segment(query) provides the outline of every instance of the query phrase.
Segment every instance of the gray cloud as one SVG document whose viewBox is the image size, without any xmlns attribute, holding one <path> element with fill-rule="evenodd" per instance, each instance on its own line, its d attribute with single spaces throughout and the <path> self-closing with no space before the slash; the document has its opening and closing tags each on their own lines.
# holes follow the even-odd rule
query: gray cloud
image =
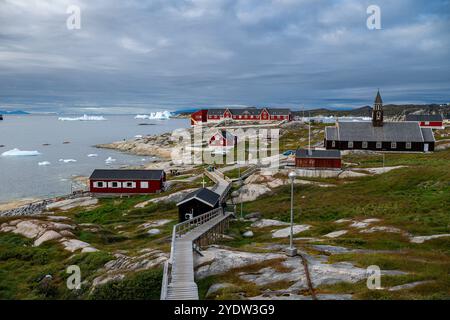
<svg viewBox="0 0 450 320">
<path fill-rule="evenodd" d="M 450 4 L 448 0 L 423 1 L 417 0 L 378 1 L 338 0 L 125 0 L 2 0 L 0 4 L 0 105 L 25 104 L 32 107 L 60 108 L 86 105 L 155 107 L 178 108 L 211 105 L 238 104 L 288 106 L 357 106 L 370 103 L 377 87 L 381 87 L 386 102 L 450 102 L 450 41 L 448 35 L 450 28 Z M 382 30 L 371 31 L 366 28 L 366 8 L 375 2 L 382 8 Z M 67 7 L 72 4 L 80 6 L 82 11 L 82 30 L 71 31 L 66 29 Z"/>
</svg>

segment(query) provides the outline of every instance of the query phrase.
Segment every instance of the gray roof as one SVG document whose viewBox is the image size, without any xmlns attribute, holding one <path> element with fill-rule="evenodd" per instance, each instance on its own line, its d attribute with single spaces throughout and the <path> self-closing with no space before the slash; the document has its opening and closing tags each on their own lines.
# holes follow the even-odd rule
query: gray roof
<svg viewBox="0 0 450 320">
<path fill-rule="evenodd" d="M 288 115 L 292 112 L 291 111 L 290 109 L 282 108 L 267 108 L 268 112 L 272 115 Z"/>
<path fill-rule="evenodd" d="M 91 174 L 90 179 L 93 180 L 160 180 L 164 175 L 164 170 L 124 170 L 102 169 L 97 169 Z"/>
<path fill-rule="evenodd" d="M 261 111 L 261 109 L 253 108 L 241 108 L 237 109 L 230 109 L 231 113 L 234 115 L 260 115 Z"/>
<path fill-rule="evenodd" d="M 296 158 L 308 158 L 335 159 L 341 159 L 341 152 L 338 150 L 314 150 L 302 149 L 298 149 L 296 152 Z"/>
<path fill-rule="evenodd" d="M 375 101 L 376 104 L 382 104 L 383 102 L 379 91 L 378 89 L 377 95 Z"/>
<path fill-rule="evenodd" d="M 435 140 L 433 132 L 434 131 L 430 128 L 421 128 L 422 134 L 424 138 L 424 142 L 434 142 Z"/>
<path fill-rule="evenodd" d="M 186 195 L 177 205 L 178 206 L 182 204 L 191 200 L 196 199 L 212 207 L 216 205 L 219 200 L 220 196 L 216 193 L 206 188 L 201 188 L 199 189 L 194 191 Z"/>
<path fill-rule="evenodd" d="M 226 109 L 209 109 L 208 111 L 208 115 L 223 115 L 225 113 Z"/>
<path fill-rule="evenodd" d="M 371 122 L 339 122 L 336 127 L 326 127 L 326 139 L 330 141 L 334 140 L 339 141 L 377 141 L 414 142 L 434 141 L 433 133 L 426 132 L 426 137 L 424 137 L 423 132 L 417 122 L 384 122 L 383 127 L 374 127 Z"/>
<path fill-rule="evenodd" d="M 412 114 L 408 114 L 405 119 L 405 121 L 412 121 L 421 122 L 419 121 L 432 122 L 430 121 L 436 122 L 443 121 L 443 116 L 439 114 L 431 115 L 430 114 L 426 115 Z"/>
</svg>

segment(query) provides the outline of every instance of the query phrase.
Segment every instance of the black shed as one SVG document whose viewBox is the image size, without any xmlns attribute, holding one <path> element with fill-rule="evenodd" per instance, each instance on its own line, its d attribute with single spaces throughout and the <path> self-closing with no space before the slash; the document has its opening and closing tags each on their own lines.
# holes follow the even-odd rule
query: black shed
<svg viewBox="0 0 450 320">
<path fill-rule="evenodd" d="M 190 193 L 184 197 L 184 199 L 177 204 L 179 212 L 179 222 L 183 222 L 189 219 L 189 215 L 192 215 L 192 217 L 196 217 L 207 212 L 219 207 L 220 203 L 219 202 L 220 195 L 208 189 L 204 188 L 201 188 L 197 190 Z"/>
</svg>

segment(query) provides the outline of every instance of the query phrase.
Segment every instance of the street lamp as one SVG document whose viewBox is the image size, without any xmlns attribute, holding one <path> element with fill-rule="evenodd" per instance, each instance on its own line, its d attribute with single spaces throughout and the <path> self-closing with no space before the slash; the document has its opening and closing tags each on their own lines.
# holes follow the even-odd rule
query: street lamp
<svg viewBox="0 0 450 320">
<path fill-rule="evenodd" d="M 296 256 L 297 254 L 297 250 L 293 245 L 293 239 L 294 215 L 294 211 L 293 207 L 294 203 L 294 182 L 297 175 L 293 170 L 292 172 L 290 172 L 288 176 L 291 181 L 291 217 L 290 238 L 290 247 L 286 249 L 286 254 L 291 257 Z"/>
</svg>

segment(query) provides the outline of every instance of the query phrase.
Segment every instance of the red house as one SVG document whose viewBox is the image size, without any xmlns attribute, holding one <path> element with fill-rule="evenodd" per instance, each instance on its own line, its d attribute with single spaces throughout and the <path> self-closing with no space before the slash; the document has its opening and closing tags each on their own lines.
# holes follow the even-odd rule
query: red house
<svg viewBox="0 0 450 320">
<path fill-rule="evenodd" d="M 436 129 L 444 129 L 444 127 L 443 120 L 444 122 L 443 116 L 439 114 L 435 115 L 422 115 L 410 114 L 406 116 L 405 121 L 414 122 L 418 122 L 420 127 Z"/>
<path fill-rule="evenodd" d="M 191 116 L 191 124 L 192 126 L 200 124 L 207 122 L 207 120 L 208 110 L 201 110 L 194 112 Z"/>
<path fill-rule="evenodd" d="M 158 193 L 164 190 L 164 184 L 166 180 L 166 173 L 162 170 L 102 170 L 96 169 L 89 178 L 90 192 L 96 194 L 109 194 L 122 195 L 145 194 L 149 194 Z"/>
<path fill-rule="evenodd" d="M 342 169 L 342 159 L 341 154 L 339 150 L 321 150 L 301 149 L 296 150 L 296 160 L 295 160 L 297 168 L 312 169 Z"/>
<path fill-rule="evenodd" d="M 209 146 L 214 147 L 232 147 L 236 145 L 237 141 L 237 137 L 232 134 L 228 131 L 224 130 L 219 130 L 218 132 L 213 135 L 209 141 Z"/>
</svg>

